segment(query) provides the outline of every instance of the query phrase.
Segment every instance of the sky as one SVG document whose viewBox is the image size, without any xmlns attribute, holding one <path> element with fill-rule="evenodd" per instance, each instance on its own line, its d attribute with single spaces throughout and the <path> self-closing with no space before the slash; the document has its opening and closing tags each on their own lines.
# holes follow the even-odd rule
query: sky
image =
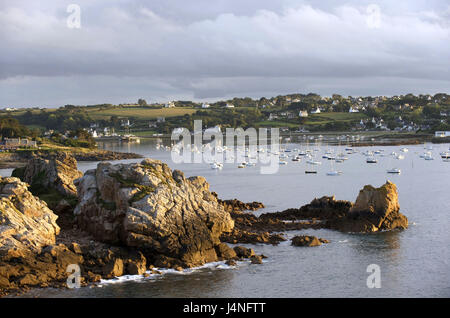
<svg viewBox="0 0 450 318">
<path fill-rule="evenodd" d="M 295 93 L 314 93 L 329 96 L 335 93 L 347 96 L 353 96 L 450 93 L 450 1 L 446 0 L 350 0 L 346 1 L 328 0 L 152 0 L 148 1 L 100 0 L 41 1 L 1 0 L 0 5 L 0 107 L 55 107 L 67 104 L 81 105 L 136 102 L 141 97 L 150 103 L 177 100 L 213 101 L 238 97 L 260 98 Z"/>
</svg>

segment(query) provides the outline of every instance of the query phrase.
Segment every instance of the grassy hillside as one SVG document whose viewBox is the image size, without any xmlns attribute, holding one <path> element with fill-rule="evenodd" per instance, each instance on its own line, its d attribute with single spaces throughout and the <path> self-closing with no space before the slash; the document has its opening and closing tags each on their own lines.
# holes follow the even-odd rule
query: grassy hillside
<svg viewBox="0 0 450 318">
<path fill-rule="evenodd" d="M 164 108 L 158 109 L 144 108 L 139 106 L 137 107 L 125 107 L 105 109 L 101 110 L 97 109 L 89 109 L 88 113 L 91 118 L 95 120 L 108 119 L 112 116 L 132 118 L 143 120 L 150 120 L 155 119 L 158 117 L 169 117 L 182 116 L 186 114 L 193 114 L 196 110 L 192 108 Z"/>
</svg>

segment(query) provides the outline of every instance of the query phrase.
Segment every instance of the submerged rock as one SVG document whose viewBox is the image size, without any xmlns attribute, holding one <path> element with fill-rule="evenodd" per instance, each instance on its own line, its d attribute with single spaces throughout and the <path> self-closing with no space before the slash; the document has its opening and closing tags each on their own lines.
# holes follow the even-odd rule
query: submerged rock
<svg viewBox="0 0 450 318">
<path fill-rule="evenodd" d="M 177 170 L 173 171 L 165 164 L 158 160 L 146 159 L 139 164 L 119 164 L 99 163 L 96 169 L 87 171 L 83 177 L 77 181 L 79 203 L 74 212 L 80 228 L 89 232 L 97 239 L 104 242 L 138 248 L 148 255 L 157 255 L 158 262 L 175 264 L 177 259 L 180 263 L 175 266 L 196 266 L 222 258 L 219 237 L 224 232 L 230 232 L 234 226 L 233 220 L 209 189 L 209 185 L 203 177 L 185 178 L 182 172 Z"/>
<path fill-rule="evenodd" d="M 321 243 L 329 243 L 329 241 L 324 239 L 318 238 L 314 236 L 300 235 L 302 236 L 296 236 L 291 239 L 292 245 L 297 246 L 305 246 L 310 247 L 319 246 L 323 244 Z"/>
</svg>

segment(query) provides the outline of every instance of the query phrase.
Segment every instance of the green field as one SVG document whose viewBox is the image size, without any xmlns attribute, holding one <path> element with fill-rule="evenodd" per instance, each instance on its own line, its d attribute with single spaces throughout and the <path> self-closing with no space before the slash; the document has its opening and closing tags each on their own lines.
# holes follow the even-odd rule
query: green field
<svg viewBox="0 0 450 318">
<path fill-rule="evenodd" d="M 307 120 L 302 124 L 307 125 L 321 125 L 334 122 L 348 122 L 359 121 L 362 119 L 368 119 L 367 115 L 362 113 L 332 112 L 327 112 L 329 113 L 312 114 L 307 117 Z"/>
<path fill-rule="evenodd" d="M 158 117 L 169 117 L 182 116 L 186 114 L 192 114 L 198 110 L 191 108 L 169 108 L 153 109 L 138 107 L 122 107 L 120 108 L 113 108 L 101 110 L 96 109 L 92 109 L 88 110 L 88 113 L 93 120 L 108 119 L 112 116 L 131 118 L 146 120 L 150 120 L 155 119 Z"/>
</svg>

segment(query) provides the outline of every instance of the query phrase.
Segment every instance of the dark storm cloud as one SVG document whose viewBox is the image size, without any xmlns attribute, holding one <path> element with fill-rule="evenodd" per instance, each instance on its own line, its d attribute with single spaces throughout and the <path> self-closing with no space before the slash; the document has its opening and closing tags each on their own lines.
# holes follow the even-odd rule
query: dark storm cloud
<svg viewBox="0 0 450 318">
<path fill-rule="evenodd" d="M 57 105 L 65 103 L 120 102 L 142 97 L 152 100 L 204 98 L 213 99 L 235 96 L 269 96 L 287 92 L 307 92 L 311 90 L 323 94 L 338 92 L 345 95 L 396 94 L 412 92 L 423 93 L 448 90 L 450 79 L 448 63 L 450 59 L 450 8 L 447 1 L 355 1 L 342 4 L 338 1 L 224 1 L 177 1 L 173 0 L 131 1 L 77 1 L 81 8 L 81 29 L 69 29 L 66 25 L 68 1 L 33 4 L 28 1 L 7 1 L 0 6 L 2 54 L 0 58 L 0 105 Z"/>
</svg>

